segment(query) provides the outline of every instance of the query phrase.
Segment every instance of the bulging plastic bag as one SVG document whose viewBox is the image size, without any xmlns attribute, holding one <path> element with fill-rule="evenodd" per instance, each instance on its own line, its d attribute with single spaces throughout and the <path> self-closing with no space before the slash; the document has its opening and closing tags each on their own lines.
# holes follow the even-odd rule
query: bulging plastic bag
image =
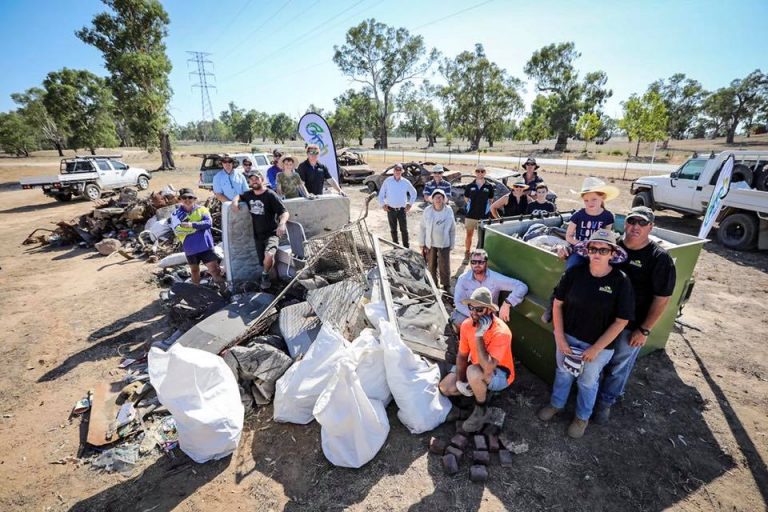
<svg viewBox="0 0 768 512">
<path fill-rule="evenodd" d="M 317 400 L 313 412 L 314 416 L 321 425 L 321 445 L 326 458 L 336 466 L 359 468 L 372 459 L 385 443 L 390 428 L 384 405 L 381 401 L 368 398 L 363 389 L 353 360 L 347 357 L 339 361 L 335 373 Z"/>
<path fill-rule="evenodd" d="M 294 363 L 276 383 L 274 403 L 274 421 L 302 424 L 310 423 L 313 419 L 313 410 L 317 398 L 324 389 L 335 371 L 336 362 L 345 354 L 348 343 L 339 333 L 325 324 L 302 359 Z"/>
<path fill-rule="evenodd" d="M 391 401 L 392 397 L 387 381 L 384 360 L 384 349 L 377 339 L 372 329 L 364 329 L 356 339 L 352 342 L 348 351 L 355 362 L 355 369 L 363 389 L 368 398 L 381 401 L 385 406 Z"/>
<path fill-rule="evenodd" d="M 175 344 L 165 351 L 153 346 L 148 354 L 148 370 L 151 384 L 155 389 L 161 403 L 168 408 L 175 420 L 180 448 L 196 462 L 201 463 L 214 459 L 219 459 L 232 453 L 239 443 L 244 419 L 244 411 L 235 377 L 221 357 L 207 352 Z"/>
<path fill-rule="evenodd" d="M 391 322 L 382 320 L 379 325 L 381 343 L 384 349 L 384 360 L 388 385 L 399 408 L 398 417 L 411 433 L 417 434 L 432 430 L 444 422 L 451 408 L 451 401 L 441 394 L 438 387 L 440 378 L 439 368 L 413 353 L 403 342 Z"/>
</svg>

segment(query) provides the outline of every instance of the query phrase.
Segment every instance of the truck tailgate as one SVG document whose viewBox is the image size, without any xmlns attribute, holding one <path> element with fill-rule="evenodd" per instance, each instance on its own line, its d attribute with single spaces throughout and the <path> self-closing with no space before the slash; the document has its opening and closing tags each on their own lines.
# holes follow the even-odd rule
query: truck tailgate
<svg viewBox="0 0 768 512">
<path fill-rule="evenodd" d="M 100 179 L 97 172 L 88 172 L 90 173 L 69 174 L 46 176 L 22 177 L 19 182 L 22 187 L 30 187 L 39 186 L 61 182 L 74 182 Z"/>
</svg>

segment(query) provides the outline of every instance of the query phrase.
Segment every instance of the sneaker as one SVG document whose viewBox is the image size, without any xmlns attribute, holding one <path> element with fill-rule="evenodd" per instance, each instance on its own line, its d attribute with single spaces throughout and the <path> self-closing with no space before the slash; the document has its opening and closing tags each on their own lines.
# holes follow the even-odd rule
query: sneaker
<svg viewBox="0 0 768 512">
<path fill-rule="evenodd" d="M 490 417 L 490 412 L 487 406 L 480 406 L 476 405 L 472 413 L 467 420 L 464 421 L 462 428 L 466 433 L 473 433 L 481 430 Z"/>
<path fill-rule="evenodd" d="M 606 425 L 609 421 L 610 417 L 611 405 L 598 405 L 595 410 L 592 416 L 592 421 L 596 424 L 601 425 Z"/>
<path fill-rule="evenodd" d="M 569 427 L 567 432 L 568 436 L 574 439 L 578 439 L 583 437 L 588 424 L 588 420 L 582 420 L 575 417 Z"/>
<path fill-rule="evenodd" d="M 270 288 L 272 283 L 268 273 L 263 273 L 261 277 L 261 282 L 260 284 L 261 290 L 266 290 Z"/>
<path fill-rule="evenodd" d="M 550 405 L 548 405 L 539 410 L 537 417 L 542 421 L 549 421 L 556 415 L 562 411 L 562 409 L 554 407 Z"/>
</svg>

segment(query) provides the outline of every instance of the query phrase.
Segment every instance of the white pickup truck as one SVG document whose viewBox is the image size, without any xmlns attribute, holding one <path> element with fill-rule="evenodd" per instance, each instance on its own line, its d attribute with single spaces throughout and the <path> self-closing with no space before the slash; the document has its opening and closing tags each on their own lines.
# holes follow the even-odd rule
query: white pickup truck
<svg viewBox="0 0 768 512">
<path fill-rule="evenodd" d="M 704 214 L 723 164 L 731 154 L 735 160 L 730 190 L 723 200 L 723 208 L 718 218 L 719 224 L 717 238 L 722 245 L 732 249 L 747 250 L 756 246 L 760 249 L 768 249 L 768 151 L 744 151 L 738 150 L 703 156 L 694 155 L 675 171 L 667 175 L 651 176 L 638 179 L 632 183 L 631 192 L 634 196 L 633 206 L 644 205 L 657 210 L 669 209 L 694 217 Z"/>
<path fill-rule="evenodd" d="M 94 201 L 100 198 L 105 191 L 114 190 L 129 186 L 135 186 L 142 191 L 148 188 L 151 175 L 147 170 L 131 166 L 119 160 L 120 155 L 106 156 L 77 156 L 73 158 L 62 160 L 60 166 L 60 174 L 56 176 L 25 177 L 20 180 L 20 184 L 23 189 L 42 188 L 44 194 L 63 202 L 69 201 L 74 197 L 82 196 Z"/>
</svg>

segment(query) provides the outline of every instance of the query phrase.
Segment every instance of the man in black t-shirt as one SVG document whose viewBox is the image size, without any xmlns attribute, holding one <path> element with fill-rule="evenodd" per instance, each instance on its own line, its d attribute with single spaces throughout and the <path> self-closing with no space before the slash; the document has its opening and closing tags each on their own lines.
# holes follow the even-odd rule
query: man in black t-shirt
<svg viewBox="0 0 768 512">
<path fill-rule="evenodd" d="M 465 260 L 469 259 L 474 231 L 479 225 L 480 220 L 488 218 L 490 211 L 490 205 L 494 195 L 494 190 L 493 186 L 485 181 L 486 169 L 482 166 L 478 166 L 475 171 L 476 179 L 464 188 L 464 197 L 467 199 L 465 207 L 466 214 L 465 217 Z"/>
<path fill-rule="evenodd" d="M 316 195 L 322 195 L 327 180 L 335 190 L 342 196 L 346 196 L 328 170 L 327 166 L 319 162 L 320 149 L 318 145 L 314 144 L 309 144 L 306 149 L 307 155 L 307 159 L 300 164 L 296 171 L 303 181 L 309 193 Z"/>
<path fill-rule="evenodd" d="M 622 394 L 640 350 L 644 346 L 651 331 L 667 307 L 676 284 L 676 272 L 673 260 L 667 252 L 648 237 L 653 228 L 654 214 L 649 207 L 639 206 L 632 209 L 625 219 L 625 228 L 624 237 L 619 244 L 628 253 L 628 258 L 619 268 L 630 278 L 635 294 L 635 311 L 634 320 L 629 323 L 614 344 L 614 354 L 610 362 L 606 365 L 593 419 L 597 423 L 605 423 L 609 420 L 611 407 Z"/>
<path fill-rule="evenodd" d="M 265 290 L 271 287 L 270 271 L 274 263 L 274 257 L 278 247 L 280 237 L 286 234 L 286 223 L 289 217 L 289 213 L 276 193 L 264 185 L 264 178 L 260 171 L 255 171 L 248 175 L 250 190 L 234 198 L 232 203 L 235 211 L 239 210 L 239 202 L 243 201 L 247 204 L 252 220 L 254 237 L 258 260 L 264 266 L 261 278 L 261 289 Z"/>
</svg>

